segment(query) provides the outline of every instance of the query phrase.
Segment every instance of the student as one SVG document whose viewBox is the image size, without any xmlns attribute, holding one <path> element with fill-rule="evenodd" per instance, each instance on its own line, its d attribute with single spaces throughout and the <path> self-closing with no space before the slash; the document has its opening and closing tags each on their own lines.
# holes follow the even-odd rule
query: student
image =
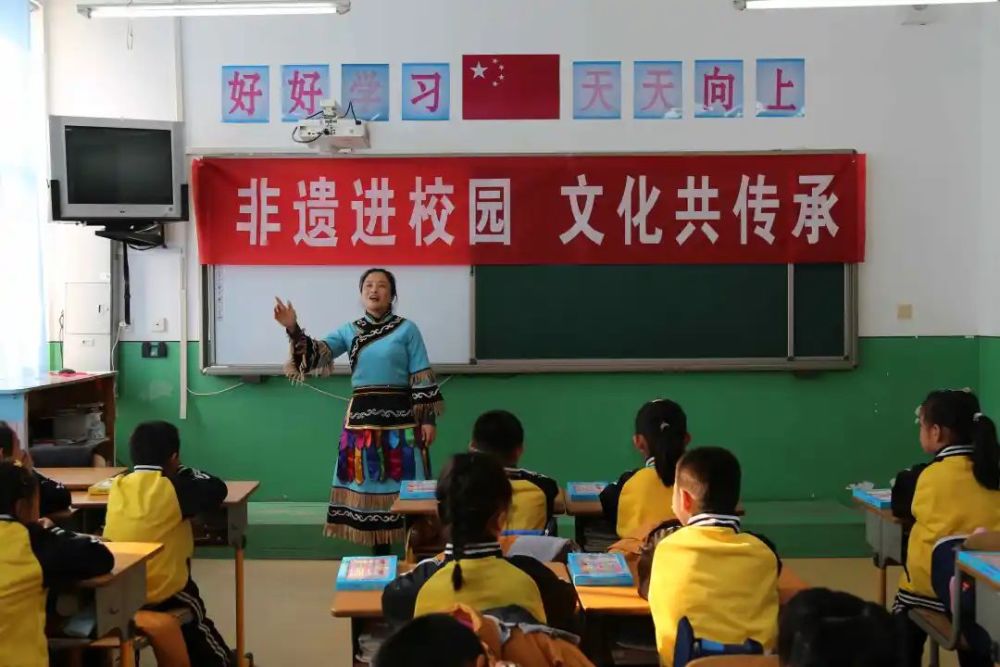
<svg viewBox="0 0 1000 667">
<path fill-rule="evenodd" d="M 26 468 L 8 461 L 0 463 L 0 664 L 21 667 L 46 667 L 49 663 L 45 632 L 47 588 L 64 585 L 110 572 L 114 564 L 113 554 L 96 538 L 69 532 L 53 526 L 51 521 L 39 518 L 40 493 L 37 478 Z"/>
<path fill-rule="evenodd" d="M 398 630 L 383 643 L 375 657 L 373 667 L 483 667 L 487 664 L 483 647 L 476 635 L 470 628 L 449 614 L 437 613 L 416 618 Z"/>
<path fill-rule="evenodd" d="M 679 623 L 685 618 L 690 623 L 695 638 L 733 646 L 754 640 L 766 650 L 773 648 L 777 633 L 779 599 L 777 582 L 781 563 L 772 545 L 762 538 L 742 531 L 740 519 L 736 514 L 741 488 L 741 468 L 734 455 L 722 448 L 705 447 L 690 450 L 678 463 L 672 503 L 675 514 L 683 526 L 662 539 L 655 548 L 648 588 L 648 598 L 655 627 L 657 648 L 663 665 L 672 666 Z"/>
<path fill-rule="evenodd" d="M 504 467 L 513 490 L 513 498 L 505 530 L 513 532 L 526 531 L 544 531 L 549 527 L 554 515 L 554 503 L 559 492 L 558 482 L 544 475 L 519 468 L 518 463 L 524 451 L 524 432 L 521 423 L 514 414 L 503 410 L 494 410 L 481 414 L 474 426 L 470 450 L 493 455 Z"/>
<path fill-rule="evenodd" d="M 104 536 L 114 541 L 154 542 L 164 544 L 164 549 L 147 563 L 147 608 L 157 611 L 184 608 L 190 610 L 195 620 L 181 627 L 192 665 L 229 667 L 235 658 L 211 620 L 207 618 L 204 603 L 190 574 L 190 562 L 193 552 L 193 536 L 190 520 L 194 515 L 220 508 L 227 494 L 226 484 L 221 480 L 200 471 L 182 466 L 180 462 L 178 429 L 168 422 L 155 421 L 139 424 L 128 441 L 134 470 L 114 480 L 109 496 Z"/>
<path fill-rule="evenodd" d="M 11 460 L 24 467 L 32 473 L 39 485 L 40 509 L 41 516 L 46 517 L 69 510 L 71 503 L 71 494 L 63 485 L 43 475 L 34 469 L 32 460 L 28 451 L 20 446 L 17 434 L 6 422 L 0 420 L 0 461 Z"/>
<path fill-rule="evenodd" d="M 608 486 L 602 491 L 600 498 L 605 518 L 614 526 L 620 538 L 636 537 L 638 532 L 675 518 L 671 505 L 676 463 L 691 440 L 687 427 L 687 417 L 680 405 L 668 399 L 658 399 L 644 404 L 636 415 L 633 442 L 635 448 L 646 458 L 645 467 L 623 474 L 616 483 Z"/>
<path fill-rule="evenodd" d="M 978 528 L 1000 531 L 1000 449 L 994 422 L 981 413 L 978 398 L 970 391 L 940 390 L 930 393 L 919 408 L 919 441 L 924 452 L 933 456 L 932 462 L 901 471 L 896 477 L 891 498 L 893 512 L 897 517 L 914 522 L 907 544 L 906 565 L 900 578 L 899 589 L 893 608 L 900 643 L 901 665 L 920 665 L 926 635 L 908 616 L 909 608 L 920 607 L 940 612 L 947 611 L 943 603 L 936 597 L 931 580 L 931 557 L 936 543 L 943 538 L 971 534 Z M 988 658 L 970 651 L 958 650 L 959 662 L 964 667 L 993 664 Z"/>
<path fill-rule="evenodd" d="M 781 667 L 890 667 L 896 663 L 896 645 L 892 620 L 888 612 L 880 606 L 843 592 L 836 592 L 821 587 L 800 592 L 782 609 L 779 617 L 778 652 Z"/>
<path fill-rule="evenodd" d="M 450 537 L 443 559 L 427 560 L 389 584 L 383 592 L 382 605 L 386 619 L 397 625 L 426 614 L 448 611 L 458 602 L 481 612 L 510 608 L 503 616 L 515 620 L 542 624 L 573 631 L 576 600 L 575 590 L 571 584 L 561 580 L 544 564 L 528 556 L 503 557 L 498 540 L 506 521 L 512 498 L 511 485 L 499 463 L 491 456 L 478 453 L 456 454 L 443 471 L 436 487 L 440 518 Z"/>
</svg>

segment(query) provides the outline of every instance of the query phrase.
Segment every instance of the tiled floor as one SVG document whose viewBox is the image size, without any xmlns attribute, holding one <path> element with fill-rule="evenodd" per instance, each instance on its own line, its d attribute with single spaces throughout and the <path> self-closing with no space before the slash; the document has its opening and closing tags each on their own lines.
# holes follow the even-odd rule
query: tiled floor
<svg viewBox="0 0 1000 667">
<path fill-rule="evenodd" d="M 257 663 L 263 667 L 350 667 L 348 622 L 330 617 L 329 611 L 338 564 L 334 561 L 267 561 L 248 561 L 246 566 L 247 594 L 246 626 L 249 650 L 254 653 Z M 847 591 L 866 598 L 874 598 L 876 577 L 874 569 L 868 559 L 813 559 L 787 561 L 810 584 Z M 234 609 L 233 562 L 226 560 L 199 560 L 194 563 L 194 575 L 205 598 L 210 616 L 214 618 L 227 639 L 234 641 Z M 941 664 L 950 667 L 958 664 L 951 654 L 944 654 Z M 144 657 L 143 666 L 155 665 L 152 657 Z M 895 582 L 898 570 L 889 573 L 889 580 Z"/>
</svg>

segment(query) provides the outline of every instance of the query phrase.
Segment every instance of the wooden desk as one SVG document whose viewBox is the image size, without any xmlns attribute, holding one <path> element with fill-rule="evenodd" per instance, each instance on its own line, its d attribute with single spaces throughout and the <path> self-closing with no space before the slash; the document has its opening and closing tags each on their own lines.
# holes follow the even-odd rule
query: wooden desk
<svg viewBox="0 0 1000 667">
<path fill-rule="evenodd" d="M 116 476 L 126 471 L 125 467 L 68 467 L 66 468 L 36 468 L 39 473 L 63 485 L 71 491 L 86 491 L 90 486 L 110 477 Z"/>
<path fill-rule="evenodd" d="M 248 522 L 248 500 L 261 484 L 256 481 L 227 481 L 228 494 L 221 509 L 199 518 L 199 533 L 196 542 L 197 546 L 229 546 L 235 550 L 236 629 L 237 643 L 236 649 L 242 666 L 249 664 L 245 652 L 245 578 L 244 574 L 246 537 Z M 109 496 L 91 496 L 85 491 L 73 491 L 71 494 L 73 506 L 81 510 L 100 511 L 106 508 Z"/>
<path fill-rule="evenodd" d="M 975 616 L 977 624 L 983 627 L 990 636 L 994 661 L 1000 662 L 1000 577 L 994 569 L 990 570 L 985 559 L 993 560 L 995 569 L 1000 562 L 1000 552 L 963 552 L 958 555 L 958 567 L 961 574 L 969 576 L 975 580 L 976 591 Z"/>
<path fill-rule="evenodd" d="M 96 619 L 95 635 L 97 639 L 115 636 L 119 638 L 121 650 L 121 664 L 125 667 L 131 667 L 134 663 L 133 642 L 135 638 L 133 616 L 146 604 L 146 562 L 163 549 L 163 544 L 120 542 L 110 542 L 105 545 L 113 553 L 115 562 L 112 571 L 108 574 L 81 581 L 68 591 L 60 594 L 58 604 L 79 608 L 93 602 Z M 82 601 L 73 600 L 82 596 Z"/>
<path fill-rule="evenodd" d="M 437 516 L 437 500 L 433 499 L 413 500 L 396 498 L 390 509 L 391 512 L 407 516 Z M 558 515 L 566 513 L 568 504 L 565 500 L 564 492 L 560 490 L 559 494 L 554 501 L 553 507 L 554 514 Z M 600 514 L 600 506 L 598 502 L 597 514 Z"/>
<path fill-rule="evenodd" d="M 854 498 L 854 503 L 864 512 L 866 541 L 873 550 L 874 562 L 877 569 L 877 600 L 881 606 L 885 606 L 887 599 L 887 567 L 902 564 L 903 543 L 905 528 L 904 523 L 893 515 L 891 509 L 881 509 Z"/>
</svg>

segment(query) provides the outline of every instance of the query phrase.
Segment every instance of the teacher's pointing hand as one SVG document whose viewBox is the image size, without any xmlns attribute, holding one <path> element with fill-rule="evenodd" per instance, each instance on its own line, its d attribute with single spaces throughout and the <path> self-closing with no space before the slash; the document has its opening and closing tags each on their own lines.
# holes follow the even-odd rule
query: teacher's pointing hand
<svg viewBox="0 0 1000 667">
<path fill-rule="evenodd" d="M 297 323 L 297 314 L 291 302 L 286 303 L 282 302 L 280 298 L 275 297 L 276 303 L 274 307 L 274 319 L 287 330 L 293 329 Z"/>
</svg>

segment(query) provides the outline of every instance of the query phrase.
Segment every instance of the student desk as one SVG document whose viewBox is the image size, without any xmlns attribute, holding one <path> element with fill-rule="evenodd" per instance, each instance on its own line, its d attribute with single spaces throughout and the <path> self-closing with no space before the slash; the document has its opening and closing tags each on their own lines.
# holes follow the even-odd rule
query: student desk
<svg viewBox="0 0 1000 667">
<path fill-rule="evenodd" d="M 36 468 L 39 473 L 61 484 L 71 491 L 86 491 L 89 487 L 110 477 L 116 476 L 126 471 L 125 467 L 68 467 L 66 468 Z"/>
<path fill-rule="evenodd" d="M 358 640 L 367 622 L 376 621 L 382 619 L 382 590 L 366 591 L 335 591 L 330 610 L 333 617 L 350 619 L 352 640 L 351 645 L 353 664 L 357 667 L 370 667 L 366 664 L 355 659 L 359 649 Z M 558 576 L 565 581 L 569 581 L 569 573 L 564 563 L 547 563 L 548 567 Z M 398 574 L 404 574 L 410 571 L 416 566 L 412 563 L 399 562 Z"/>
<path fill-rule="evenodd" d="M 599 500 L 570 500 L 567 495 L 565 506 L 566 513 L 574 518 L 574 541 L 586 552 L 586 531 L 589 526 L 603 518 L 603 509 Z"/>
<path fill-rule="evenodd" d="M 902 564 L 903 543 L 906 525 L 893 515 L 891 509 L 882 509 L 854 497 L 854 502 L 863 510 L 865 518 L 865 532 L 866 540 L 873 550 L 873 560 L 877 569 L 878 585 L 877 599 L 879 604 L 884 607 L 887 600 L 887 567 Z"/>
<path fill-rule="evenodd" d="M 249 664 L 245 651 L 245 634 L 244 625 L 245 593 L 244 564 L 248 515 L 248 499 L 257 489 L 260 483 L 256 481 L 231 481 L 226 483 L 229 491 L 221 509 L 201 517 L 196 532 L 196 545 L 201 546 L 229 546 L 235 550 L 236 632 L 236 650 L 242 666 Z M 71 491 L 72 503 L 75 508 L 85 511 L 103 510 L 107 507 L 108 496 L 91 496 L 85 491 Z"/>
<path fill-rule="evenodd" d="M 591 647 L 592 652 L 597 652 L 599 658 L 606 663 L 611 656 L 602 619 L 609 617 L 615 618 L 628 617 L 649 617 L 650 609 L 648 601 L 640 597 L 635 586 L 621 587 L 599 586 L 577 586 L 576 590 L 582 609 L 586 612 L 589 640 L 583 645 Z M 785 564 L 778 579 L 779 603 L 784 605 L 799 592 L 810 587 Z"/>
<path fill-rule="evenodd" d="M 992 645 L 992 656 L 995 661 L 1000 661 L 1000 552 L 987 552 L 961 551 L 958 557 L 958 566 L 961 573 L 975 579 L 976 592 L 975 615 L 977 624 L 983 627 L 990 636 Z"/>
<path fill-rule="evenodd" d="M 162 550 L 163 544 L 145 543 L 111 542 L 105 544 L 114 556 L 114 567 L 110 573 L 82 581 L 72 587 L 71 592 L 60 594 L 59 598 L 84 593 L 86 604 L 93 600 L 96 620 L 95 635 L 97 639 L 114 636 L 120 639 L 121 665 L 127 667 L 134 665 L 133 639 L 135 635 L 133 617 L 146 603 L 146 561 Z M 56 646 L 65 643 L 79 645 L 73 639 L 61 641 L 57 639 L 52 642 Z"/>
<path fill-rule="evenodd" d="M 392 505 L 390 509 L 392 513 L 400 514 L 407 518 L 414 517 L 437 516 L 437 499 L 431 499 L 415 500 L 401 499 L 397 498 Z M 561 489 L 559 494 L 554 501 L 554 514 L 558 515 L 566 513 L 568 504 L 565 500 L 564 494 Z M 597 506 L 597 511 L 600 515 L 600 505 L 598 501 Z"/>
</svg>

